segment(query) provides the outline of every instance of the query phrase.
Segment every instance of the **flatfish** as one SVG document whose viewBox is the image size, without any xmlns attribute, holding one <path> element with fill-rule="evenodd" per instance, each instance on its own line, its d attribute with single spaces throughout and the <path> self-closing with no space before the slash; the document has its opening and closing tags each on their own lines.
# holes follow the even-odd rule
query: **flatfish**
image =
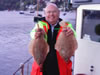
<svg viewBox="0 0 100 75">
<path fill-rule="evenodd" d="M 55 49 L 58 50 L 58 51 L 62 58 L 66 61 L 72 56 L 73 56 L 75 51 L 77 47 L 77 42 L 75 36 L 73 35 L 66 36 L 66 32 L 62 31 L 64 32 L 61 32 L 57 40 L 55 45 Z M 60 22 L 60 25 L 63 27 L 61 28 L 65 28 L 66 25 L 65 22 L 61 21 L 63 22 Z"/>
<path fill-rule="evenodd" d="M 39 38 L 32 40 L 31 39 L 30 48 L 31 53 L 38 65 L 39 65 L 43 64 L 44 60 L 45 60 L 47 55 L 49 51 L 49 47 L 47 43 L 44 38 L 44 36 L 40 36 Z"/>
</svg>

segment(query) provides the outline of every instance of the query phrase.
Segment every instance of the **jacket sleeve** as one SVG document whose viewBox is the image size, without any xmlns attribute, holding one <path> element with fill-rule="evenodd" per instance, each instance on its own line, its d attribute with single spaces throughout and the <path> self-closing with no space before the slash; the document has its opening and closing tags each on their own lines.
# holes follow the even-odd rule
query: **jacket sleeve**
<svg viewBox="0 0 100 75">
<path fill-rule="evenodd" d="M 38 29 L 37 25 L 38 23 L 39 24 L 39 28 L 41 28 L 45 31 L 41 22 L 40 20 L 37 24 L 36 23 L 33 29 L 31 30 L 30 35 L 32 39 L 35 39 L 35 34 L 37 27 Z M 46 41 L 47 36 L 46 33 L 44 36 L 44 37 Z"/>
<path fill-rule="evenodd" d="M 37 29 L 37 25 L 35 24 L 34 28 L 32 29 L 30 33 L 31 39 L 34 39 L 35 37 L 35 30 Z"/>
<path fill-rule="evenodd" d="M 69 21 L 68 23 L 68 27 L 70 27 L 74 33 L 75 38 L 76 36 L 76 32 L 73 27 L 71 23 Z"/>
</svg>

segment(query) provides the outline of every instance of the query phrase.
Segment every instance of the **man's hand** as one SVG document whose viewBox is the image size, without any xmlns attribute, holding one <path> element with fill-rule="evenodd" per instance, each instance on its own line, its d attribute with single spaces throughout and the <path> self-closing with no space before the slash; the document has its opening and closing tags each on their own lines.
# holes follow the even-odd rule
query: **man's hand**
<svg viewBox="0 0 100 75">
<path fill-rule="evenodd" d="M 66 33 L 66 36 L 69 36 L 74 34 L 71 28 L 69 27 L 65 27 L 62 29 L 63 30 L 61 31 Z"/>
<path fill-rule="evenodd" d="M 43 29 L 39 28 L 37 30 L 36 28 L 35 39 L 36 39 L 42 36 L 44 36 L 45 33 Z"/>
</svg>

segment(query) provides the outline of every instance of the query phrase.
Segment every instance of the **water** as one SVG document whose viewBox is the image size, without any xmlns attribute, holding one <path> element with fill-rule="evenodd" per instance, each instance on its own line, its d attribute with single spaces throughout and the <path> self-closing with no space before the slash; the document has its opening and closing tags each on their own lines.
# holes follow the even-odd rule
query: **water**
<svg viewBox="0 0 100 75">
<path fill-rule="evenodd" d="M 28 59 L 31 55 L 30 55 L 28 50 L 28 46 L 30 39 L 31 39 L 29 34 L 33 27 L 34 27 L 33 18 L 32 13 L 31 15 L 27 14 L 23 15 L 25 14 L 19 14 L 19 12 L 15 11 L 0 11 L 0 75 L 11 75 L 16 71 L 20 64 L 21 63 Z M 60 17 L 64 19 L 65 20 L 70 21 L 73 25 L 75 28 L 75 12 L 74 14 L 72 13 L 69 14 L 68 12 L 66 16 L 63 16 L 63 13 L 61 13 Z"/>
<path fill-rule="evenodd" d="M 16 70 L 19 66 L 21 62 L 23 62 L 30 57 L 30 55 L 28 49 L 28 45 L 30 40 L 30 36 L 29 34 L 30 30 L 34 27 L 33 18 L 33 16 L 25 15 L 20 15 L 19 12 L 11 11 L 12 12 L 5 11 L 1 11 L 0 14 L 0 75 L 12 75 L 12 73 L 16 71 Z"/>
</svg>

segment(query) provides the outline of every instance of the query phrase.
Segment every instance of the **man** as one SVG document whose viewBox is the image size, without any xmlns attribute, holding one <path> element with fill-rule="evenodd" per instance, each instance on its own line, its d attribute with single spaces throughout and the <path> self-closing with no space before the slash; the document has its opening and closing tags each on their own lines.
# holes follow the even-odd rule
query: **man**
<svg viewBox="0 0 100 75">
<path fill-rule="evenodd" d="M 49 51 L 42 65 L 42 70 L 41 72 L 41 67 L 38 63 L 37 65 L 36 59 L 33 64 L 32 71 L 31 75 L 71 75 L 71 67 L 72 63 L 71 63 L 70 59 L 66 62 L 59 54 L 59 53 L 55 48 L 56 39 L 57 39 L 60 27 L 59 22 L 63 20 L 59 18 L 60 12 L 58 8 L 55 4 L 51 3 L 47 5 L 44 11 L 45 17 L 42 18 L 41 21 L 38 22 L 38 26 L 37 24 L 31 32 L 31 35 L 32 39 L 36 40 L 38 38 L 42 35 L 44 36 L 44 38 L 48 44 L 49 46 Z M 70 23 L 67 23 L 67 24 L 69 27 L 66 26 L 64 29 L 61 30 L 64 31 L 67 37 L 68 36 L 73 35 L 73 32 L 75 32 L 73 28 L 72 28 Z M 32 54 L 32 49 L 30 49 L 31 51 Z M 35 44 L 30 44 L 33 45 Z"/>
</svg>

